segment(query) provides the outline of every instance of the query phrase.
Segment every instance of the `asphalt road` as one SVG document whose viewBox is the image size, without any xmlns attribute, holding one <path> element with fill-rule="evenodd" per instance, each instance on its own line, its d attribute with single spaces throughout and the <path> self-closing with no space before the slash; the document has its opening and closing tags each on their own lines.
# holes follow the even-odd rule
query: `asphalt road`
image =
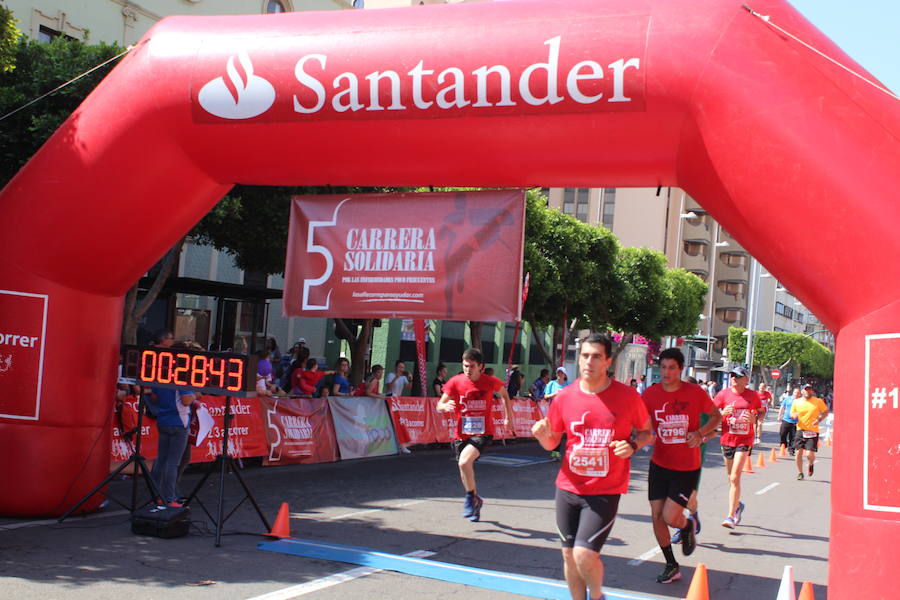
<svg viewBox="0 0 900 600">
<path fill-rule="evenodd" d="M 355 565 L 259 551 L 261 521 L 247 502 L 225 523 L 222 547 L 215 548 L 210 522 L 199 508 L 194 511 L 195 524 L 189 536 L 170 540 L 132 535 L 127 512 L 114 508 L 64 522 L 0 519 L 0 598 L 120 600 L 124 598 L 214 600 L 365 599 L 428 600 L 459 598 L 500 600 L 527 597 L 387 571 L 365 572 Z M 271 522 L 282 502 L 289 502 L 293 537 L 366 547 L 396 555 L 429 550 L 431 560 L 562 580 L 563 574 L 553 516 L 554 479 L 559 463 L 546 462 L 517 467 L 481 463 L 477 467 L 480 494 L 486 498 L 480 523 L 472 523 L 460 517 L 462 496 L 456 468 L 445 448 L 398 456 L 321 465 L 247 469 L 242 473 Z M 618 519 L 603 552 L 607 586 L 662 598 L 684 598 L 695 566 L 702 561 L 709 570 L 710 596 L 713 600 L 775 599 L 784 565 L 793 565 L 798 583 L 807 579 L 815 584 L 816 597 L 824 600 L 827 575 L 832 447 L 821 450 L 814 479 L 797 482 L 794 464 L 784 459 L 744 477 L 743 497 L 747 507 L 742 524 L 733 532 L 719 525 L 726 512 L 728 486 L 716 441 L 711 444 L 701 481 L 699 549 L 689 558 L 677 554 L 684 576 L 680 582 L 662 586 L 654 581 L 663 564 L 651 530 L 646 493 L 647 452 L 634 459 L 630 493 L 622 498 Z M 490 455 L 547 457 L 546 453 L 534 442 L 492 446 Z M 227 479 L 226 505 L 229 511 L 243 494 L 234 476 Z M 768 422 L 762 439 L 765 453 L 777 442 L 776 423 Z M 214 506 L 219 481 L 212 477 L 200 497 Z M 115 482 L 111 492 L 127 502 L 130 482 Z M 184 487 L 190 489 L 200 474 L 188 474 Z"/>
</svg>

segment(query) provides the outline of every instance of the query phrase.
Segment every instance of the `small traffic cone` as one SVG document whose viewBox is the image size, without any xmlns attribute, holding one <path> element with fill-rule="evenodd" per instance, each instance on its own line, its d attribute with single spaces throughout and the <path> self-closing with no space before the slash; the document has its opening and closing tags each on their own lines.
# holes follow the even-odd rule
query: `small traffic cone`
<svg viewBox="0 0 900 600">
<path fill-rule="evenodd" d="M 744 466 L 742 472 L 747 473 L 755 473 L 755 472 L 752 467 L 752 459 L 751 457 L 747 457 L 745 461 Z"/>
<path fill-rule="evenodd" d="M 287 502 L 283 502 L 280 507 L 274 525 L 269 533 L 263 535 L 280 539 L 291 537 L 290 530 L 290 514 Z"/>
<path fill-rule="evenodd" d="M 788 456 L 787 455 L 787 448 L 785 444 L 781 444 L 779 454 L 779 456 L 784 457 Z"/>
<path fill-rule="evenodd" d="M 809 581 L 805 581 L 802 585 L 800 593 L 798 600 L 815 600 L 814 595 L 813 588 L 813 584 Z"/>
<path fill-rule="evenodd" d="M 784 567 L 784 570 L 780 586 L 778 592 L 776 600 L 796 600 L 793 567 L 788 565 Z"/>
<path fill-rule="evenodd" d="M 685 600 L 709 600 L 708 582 L 707 569 L 705 563 L 699 563 L 696 568 Z"/>
<path fill-rule="evenodd" d="M 764 454 L 761 452 L 758 456 L 758 458 L 756 466 L 758 468 L 765 468 L 766 464 L 764 458 Z"/>
<path fill-rule="evenodd" d="M 770 452 L 769 463 L 773 463 L 777 462 L 777 458 L 775 449 L 773 447 Z"/>
</svg>

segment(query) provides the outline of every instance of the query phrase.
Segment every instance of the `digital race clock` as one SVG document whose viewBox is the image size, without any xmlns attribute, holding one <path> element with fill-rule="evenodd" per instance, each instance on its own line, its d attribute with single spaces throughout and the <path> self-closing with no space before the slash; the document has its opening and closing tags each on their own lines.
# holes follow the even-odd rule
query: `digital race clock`
<svg viewBox="0 0 900 600">
<path fill-rule="evenodd" d="M 257 357 L 232 353 L 210 352 L 185 348 L 167 348 L 148 346 L 124 346 L 123 353 L 122 377 L 133 380 L 137 385 L 198 391 L 205 394 L 244 397 L 256 396 Z"/>
</svg>

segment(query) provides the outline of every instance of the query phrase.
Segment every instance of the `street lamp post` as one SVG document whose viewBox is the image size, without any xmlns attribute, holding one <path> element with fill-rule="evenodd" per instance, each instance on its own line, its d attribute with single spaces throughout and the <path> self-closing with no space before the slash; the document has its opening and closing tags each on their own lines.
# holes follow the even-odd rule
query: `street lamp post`
<svg viewBox="0 0 900 600">
<path fill-rule="evenodd" d="M 748 309 L 748 335 L 745 361 L 752 374 L 753 357 L 754 349 L 753 345 L 754 339 L 754 330 L 756 326 L 757 315 L 759 300 L 759 289 L 761 286 L 761 279 L 771 277 L 770 274 L 761 272 L 762 267 L 755 258 L 751 258 L 751 281 L 753 284 L 750 294 L 750 303 Z"/>
</svg>

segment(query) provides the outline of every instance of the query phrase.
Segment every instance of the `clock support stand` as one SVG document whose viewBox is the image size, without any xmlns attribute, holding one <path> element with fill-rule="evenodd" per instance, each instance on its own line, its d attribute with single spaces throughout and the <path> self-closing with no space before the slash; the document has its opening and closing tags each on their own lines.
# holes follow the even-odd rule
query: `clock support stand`
<svg viewBox="0 0 900 600">
<path fill-rule="evenodd" d="M 236 460 L 228 453 L 229 439 L 229 431 L 233 416 L 231 412 L 231 396 L 226 396 L 225 407 L 223 441 L 222 449 L 214 462 L 210 463 L 206 472 L 189 495 L 185 502 L 186 506 L 195 500 L 215 525 L 215 547 L 221 546 L 221 537 L 224 524 L 245 501 L 249 499 L 265 527 L 266 532 L 271 531 L 271 527 L 259 506 L 251 491 L 241 474 Z M 209 477 L 217 470 L 219 474 L 217 516 L 213 517 L 197 495 Z M 224 516 L 224 502 L 225 480 L 226 476 L 229 472 L 235 475 L 246 494 L 228 514 Z"/>
<path fill-rule="evenodd" d="M 140 392 L 138 403 L 137 424 L 134 430 L 135 441 L 132 453 L 127 460 L 111 473 L 92 490 L 58 518 L 58 523 L 62 522 L 74 513 L 86 502 L 105 487 L 130 465 L 134 465 L 134 470 L 132 478 L 131 502 L 130 506 L 124 504 L 112 496 L 107 497 L 133 513 L 138 507 L 138 478 L 142 477 L 149 489 L 151 494 L 150 502 L 154 502 L 161 497 L 160 491 L 150 472 L 145 459 L 141 453 L 141 448 L 143 417 L 145 410 L 144 394 Z"/>
</svg>

